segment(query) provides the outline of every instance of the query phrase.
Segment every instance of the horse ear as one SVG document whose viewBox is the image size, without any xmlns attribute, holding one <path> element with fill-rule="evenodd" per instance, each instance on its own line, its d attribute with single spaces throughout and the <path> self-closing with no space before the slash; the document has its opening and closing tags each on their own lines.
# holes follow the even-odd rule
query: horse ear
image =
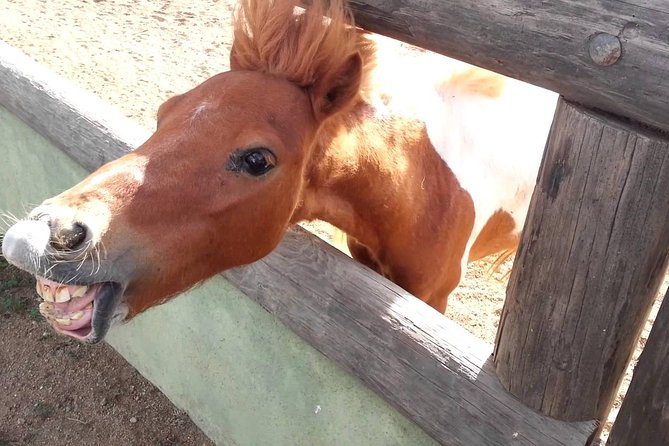
<svg viewBox="0 0 669 446">
<path fill-rule="evenodd" d="M 360 87 L 362 76 L 362 59 L 359 53 L 356 53 L 347 58 L 345 62 L 336 70 L 320 78 L 309 89 L 312 105 L 315 115 L 319 120 L 323 120 L 347 106 L 357 95 Z"/>
</svg>

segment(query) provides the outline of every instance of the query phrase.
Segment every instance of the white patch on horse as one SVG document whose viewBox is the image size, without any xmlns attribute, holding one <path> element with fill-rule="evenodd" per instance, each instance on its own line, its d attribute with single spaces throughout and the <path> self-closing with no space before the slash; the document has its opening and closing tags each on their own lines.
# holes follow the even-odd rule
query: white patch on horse
<svg viewBox="0 0 669 446">
<path fill-rule="evenodd" d="M 556 106 L 557 94 L 523 82 L 508 78 L 499 97 L 491 97 L 464 91 L 457 83 L 449 89 L 448 78 L 472 68 L 468 64 L 431 53 L 408 52 L 401 59 L 396 56 L 403 48 L 385 38 L 374 38 L 378 51 L 378 64 L 365 94 L 378 120 L 393 115 L 412 117 L 425 122 L 428 138 L 437 152 L 450 168 L 463 189 L 471 195 L 475 210 L 475 222 L 463 260 L 463 268 L 466 264 L 471 246 L 491 216 L 498 210 L 504 210 L 513 217 L 518 233 L 522 230 Z"/>
<path fill-rule="evenodd" d="M 512 216 L 518 232 L 522 230 L 556 106 L 557 95 L 552 92 L 514 80 L 508 80 L 501 96 L 494 98 L 448 90 L 434 91 L 435 98 L 425 119 L 428 135 L 435 149 L 453 172 L 462 187 L 470 194 L 475 206 L 475 221 L 469 247 L 493 214 L 499 210 L 504 210 Z"/>
<path fill-rule="evenodd" d="M 449 89 L 448 79 L 471 69 L 471 65 L 432 53 L 406 50 L 403 45 L 383 37 L 373 37 L 377 47 L 377 65 L 363 93 L 372 107 L 375 118 L 382 119 L 392 115 L 410 117 L 424 122 L 430 142 L 451 170 L 462 187 L 473 199 L 475 216 L 474 225 L 462 263 L 464 272 L 472 245 L 491 216 L 498 210 L 504 210 L 512 216 L 518 232 L 522 231 L 555 110 L 558 95 L 550 91 L 512 79 L 507 80 L 500 95 L 494 97 L 458 90 L 458 85 Z"/>
<path fill-rule="evenodd" d="M 149 160 L 142 156 L 137 156 L 137 161 L 133 163 L 113 164 L 107 164 L 105 172 L 99 172 L 89 180 L 88 184 L 90 188 L 102 187 L 106 182 L 111 180 L 113 181 L 119 177 L 127 177 L 124 181 L 140 185 L 144 183 L 146 166 Z"/>
</svg>

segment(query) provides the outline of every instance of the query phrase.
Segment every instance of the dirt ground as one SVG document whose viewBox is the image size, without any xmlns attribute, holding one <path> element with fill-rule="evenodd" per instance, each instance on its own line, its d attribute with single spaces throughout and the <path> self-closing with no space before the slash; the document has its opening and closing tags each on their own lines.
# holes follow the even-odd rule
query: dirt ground
<svg viewBox="0 0 669 446">
<path fill-rule="evenodd" d="M 81 87 L 92 92 L 148 128 L 154 128 L 156 110 L 161 103 L 172 95 L 186 91 L 207 78 L 226 69 L 231 37 L 228 25 L 234 1 L 193 2 L 186 0 L 94 0 L 71 2 L 51 0 L 2 0 L 0 8 L 0 38 Z M 111 434 L 117 439 L 113 444 L 205 444 L 207 440 L 183 413 L 171 406 L 164 396 L 143 379 L 107 346 L 89 348 L 55 336 L 42 321 L 31 319 L 31 311 L 27 309 L 0 317 L 0 444 L 69 444 L 73 438 L 84 444 L 107 444 Z M 447 315 L 487 342 L 493 343 L 504 298 L 509 261 L 497 273 L 488 274 L 489 262 L 483 261 L 470 266 L 463 283 L 451 298 Z M 32 292 L 31 287 L 7 291 L 28 299 Z M 327 237 L 327 226 L 311 225 L 311 229 Z M 648 333 L 646 329 L 639 344 L 644 345 Z M 659 306 L 659 301 L 651 317 L 651 322 Z M 628 373 L 624 389 L 632 376 Z"/>
<path fill-rule="evenodd" d="M 142 376 L 108 345 L 89 346 L 55 334 L 36 309 L 36 301 L 33 277 L 10 267 L 0 256 L 0 445 L 47 445 L 52 446 L 77 444 L 90 445 L 208 445 L 213 444 L 194 424 L 185 412 L 178 409 L 154 386 Z"/>
</svg>

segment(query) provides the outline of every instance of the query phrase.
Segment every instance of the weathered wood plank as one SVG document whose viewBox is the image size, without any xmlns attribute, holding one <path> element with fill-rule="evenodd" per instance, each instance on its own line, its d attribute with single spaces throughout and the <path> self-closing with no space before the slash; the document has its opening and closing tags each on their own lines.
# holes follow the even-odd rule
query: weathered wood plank
<svg viewBox="0 0 669 446">
<path fill-rule="evenodd" d="M 289 233 L 284 242 L 272 255 L 255 264 L 229 272 L 227 277 L 316 348 L 357 376 L 445 445 L 568 445 L 583 444 L 593 428 L 593 422 L 573 423 L 560 422 L 533 412 L 503 390 L 490 365 L 491 347 L 391 283 L 306 233 L 300 231 Z M 0 105 L 11 109 L 87 168 L 91 169 L 132 149 L 147 137 L 144 131 L 109 107 L 92 98 L 0 42 Z"/>
<path fill-rule="evenodd" d="M 669 445 L 669 366 L 669 306 L 669 291 L 665 296 L 643 352 L 640 356 L 627 394 L 607 442 L 607 446 L 625 446 L 629 445 L 642 446 Z"/>
<path fill-rule="evenodd" d="M 605 419 L 638 337 L 649 312 L 666 268 L 669 249 L 669 139 L 665 136 L 567 102 L 560 99 L 512 274 L 498 332 L 495 362 L 500 381 L 516 396 L 533 408 L 563 420 Z"/>
<path fill-rule="evenodd" d="M 519 79 L 557 91 L 569 99 L 669 130 L 669 62 L 669 2 L 662 0 L 626 1 L 622 0 L 596 1 L 567 0 L 536 2 L 513 0 L 482 0 L 474 2 L 469 0 L 351 0 L 351 5 L 358 25 L 375 32 L 386 35 Z M 619 44 L 621 55 L 617 62 L 609 66 L 597 65 L 590 56 L 591 41 L 598 33 L 608 33 L 602 40 Z M 607 60 L 606 50 L 594 40 L 592 44 L 596 60 Z"/>
<path fill-rule="evenodd" d="M 256 264 L 223 273 L 227 278 L 325 355 L 359 377 L 369 386 L 443 444 L 476 446 L 525 445 L 583 445 L 594 428 L 594 423 L 564 423 L 538 414 L 520 403 L 503 389 L 493 370 L 490 359 L 491 347 L 403 290 L 303 231 L 290 232 L 276 251 Z"/>
<path fill-rule="evenodd" d="M 146 140 L 150 133 L 92 94 L 76 87 L 31 59 L 19 51 L 0 40 L 0 104 L 55 144 L 84 167 L 91 171 L 127 152 L 132 147 L 136 147 Z"/>
</svg>

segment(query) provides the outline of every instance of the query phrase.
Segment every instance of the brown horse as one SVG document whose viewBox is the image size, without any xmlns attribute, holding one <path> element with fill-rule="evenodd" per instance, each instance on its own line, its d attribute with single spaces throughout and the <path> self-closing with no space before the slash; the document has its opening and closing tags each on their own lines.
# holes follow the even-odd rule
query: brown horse
<svg viewBox="0 0 669 446">
<path fill-rule="evenodd" d="M 76 186 L 45 202 L 6 232 L 2 252 L 10 262 L 38 276 L 37 289 L 44 301 L 39 309 L 59 332 L 93 343 L 103 338 L 112 321 L 127 319 L 224 270 L 258 260 L 273 250 L 289 226 L 302 220 L 323 219 L 347 232 L 351 255 L 443 312 L 450 292 L 458 285 L 465 262 L 496 252 L 515 249 L 554 108 L 554 97 L 485 71 L 423 55 L 409 55 L 412 61 L 395 64 L 397 45 L 386 58 L 382 44 L 352 27 L 343 0 L 315 1 L 306 12 L 296 12 L 294 0 L 243 0 L 235 19 L 235 36 L 229 71 L 215 76 L 185 94 L 168 99 L 159 109 L 157 131 L 136 151 L 102 167 Z"/>
</svg>

